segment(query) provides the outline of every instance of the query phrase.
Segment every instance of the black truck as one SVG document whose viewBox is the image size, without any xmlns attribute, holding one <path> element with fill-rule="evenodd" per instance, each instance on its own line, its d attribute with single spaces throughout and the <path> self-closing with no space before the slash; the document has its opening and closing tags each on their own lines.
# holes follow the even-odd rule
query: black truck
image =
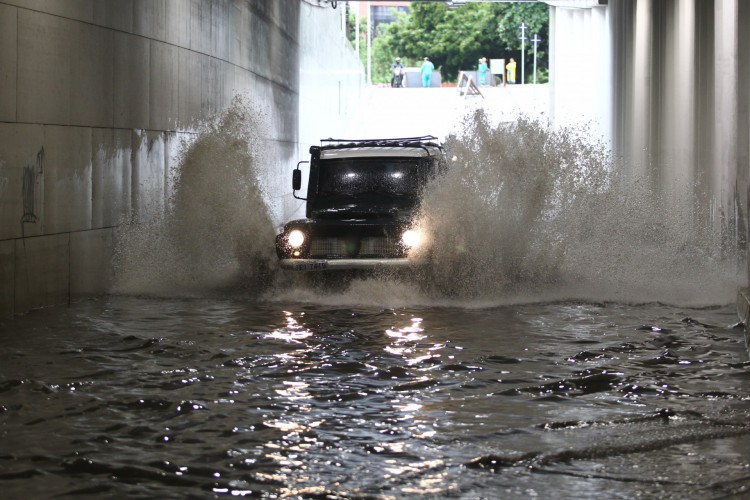
<svg viewBox="0 0 750 500">
<path fill-rule="evenodd" d="M 332 139 L 321 140 L 321 145 L 310 147 L 309 174 L 306 197 L 297 196 L 302 184 L 301 161 L 293 172 L 293 196 L 306 201 L 306 218 L 288 222 L 276 239 L 276 249 L 281 268 L 296 271 L 361 270 L 414 267 L 422 263 L 415 256 L 416 249 L 425 243 L 424 235 L 412 224 L 427 182 L 443 171 L 446 166 L 444 150 L 434 136 L 404 138 L 360 140 Z"/>
</svg>

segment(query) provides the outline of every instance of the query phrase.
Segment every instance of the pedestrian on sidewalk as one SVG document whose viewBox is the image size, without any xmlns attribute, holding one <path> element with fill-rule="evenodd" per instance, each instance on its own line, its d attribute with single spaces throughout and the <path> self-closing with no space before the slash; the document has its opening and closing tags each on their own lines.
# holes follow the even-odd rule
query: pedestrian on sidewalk
<svg viewBox="0 0 750 500">
<path fill-rule="evenodd" d="M 434 64 L 430 61 L 428 57 L 424 57 L 424 61 L 420 69 L 421 69 L 422 83 L 422 87 L 427 88 L 431 86 L 431 81 L 432 73 L 434 69 Z"/>
</svg>

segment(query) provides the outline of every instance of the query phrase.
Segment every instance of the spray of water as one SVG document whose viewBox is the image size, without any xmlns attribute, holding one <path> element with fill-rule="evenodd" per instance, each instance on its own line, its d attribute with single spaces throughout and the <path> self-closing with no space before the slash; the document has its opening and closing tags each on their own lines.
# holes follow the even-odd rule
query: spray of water
<svg viewBox="0 0 750 500">
<path fill-rule="evenodd" d="M 245 98 L 237 97 L 226 111 L 199 127 L 196 139 L 182 144 L 178 166 L 172 176 L 175 180 L 169 205 L 165 212 L 123 226 L 119 233 L 115 262 L 116 292 L 174 296 L 180 295 L 203 294 L 208 291 L 240 288 L 262 292 L 269 280 L 274 257 L 274 230 L 258 179 L 258 167 L 263 161 L 263 114 Z"/>
<path fill-rule="evenodd" d="M 639 302 L 659 301 L 689 305 L 725 304 L 731 302 L 744 274 L 738 270 L 739 255 L 728 250 L 690 200 L 676 203 L 651 189 L 649 183 L 623 175 L 604 145 L 593 141 L 586 128 L 553 129 L 536 119 L 524 118 L 493 125 L 480 110 L 467 120 L 460 134 L 446 141 L 449 163 L 448 173 L 428 186 L 416 223 L 431 237 L 429 265 L 424 273 L 399 278 L 387 277 L 357 279 L 342 285 L 323 289 L 295 276 L 280 276 L 275 266 L 273 225 L 259 184 L 257 167 L 262 161 L 262 114 L 245 100 L 237 99 L 231 108 L 202 127 L 196 140 L 183 146 L 171 201 L 165 215 L 123 226 L 118 237 L 116 268 L 118 292 L 174 295 L 245 289 L 264 294 L 268 300 L 307 301 L 324 304 L 380 304 L 386 307 L 445 304 L 482 307 L 519 302 L 555 300 L 585 300 Z"/>
<path fill-rule="evenodd" d="M 640 302 L 657 301 L 698 304 L 731 303 L 739 282 L 736 253 L 722 250 L 711 227 L 691 203 L 674 203 L 649 188 L 647 182 L 625 176 L 604 145 L 593 141 L 585 127 L 554 130 L 539 121 L 527 118 L 493 126 L 480 110 L 467 122 L 463 133 L 446 144 L 451 159 L 448 174 L 428 188 L 418 223 L 432 236 L 431 264 L 423 288 L 460 299 L 509 301 L 577 299 Z"/>
</svg>

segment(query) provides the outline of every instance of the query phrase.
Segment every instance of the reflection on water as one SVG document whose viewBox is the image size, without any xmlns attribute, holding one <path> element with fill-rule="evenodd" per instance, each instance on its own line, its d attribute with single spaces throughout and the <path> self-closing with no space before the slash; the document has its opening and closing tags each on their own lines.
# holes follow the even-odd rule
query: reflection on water
<svg viewBox="0 0 750 500">
<path fill-rule="evenodd" d="M 77 304 L 71 308 L 42 310 L 0 325 L 0 433 L 0 486 L 7 498 L 63 496 L 177 498 L 206 495 L 385 497 L 413 496 L 598 498 L 602 496 L 716 497 L 746 493 L 750 484 L 750 364 L 733 308 L 687 309 L 661 305 L 623 306 L 617 304 L 545 303 L 480 309 L 425 307 L 419 309 L 248 302 L 240 299 L 165 300 L 117 298 Z"/>
</svg>

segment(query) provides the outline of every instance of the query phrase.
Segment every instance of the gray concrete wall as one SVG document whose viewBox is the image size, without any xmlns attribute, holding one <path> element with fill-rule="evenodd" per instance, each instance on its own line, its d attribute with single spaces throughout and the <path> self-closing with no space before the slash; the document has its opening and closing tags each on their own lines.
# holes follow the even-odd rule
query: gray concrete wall
<svg viewBox="0 0 750 500">
<path fill-rule="evenodd" d="M 340 13 L 304 0 L 0 0 L 0 315 L 17 314 L 36 307 L 67 302 L 74 297 L 105 293 L 110 285 L 114 227 L 163 208 L 170 189 L 170 172 L 180 140 L 193 138 L 197 121 L 227 107 L 236 92 L 246 93 L 270 112 L 270 157 L 275 159 L 265 173 L 269 186 L 282 185 L 299 153 L 300 67 L 315 67 L 315 59 L 330 66 L 349 63 L 340 30 L 319 30 L 316 26 L 338 26 Z M 322 53 L 303 51 L 310 62 L 300 64 L 300 33 L 306 39 L 316 36 Z M 290 209 L 281 202 L 274 207 L 276 218 L 284 218 Z M 323 52 L 334 43 L 339 56 L 330 60 Z M 356 82 L 356 78 L 344 81 L 344 87 Z"/>
<path fill-rule="evenodd" d="M 618 0 L 610 2 L 611 31 L 619 47 L 612 60 L 621 99 L 615 100 L 614 113 L 616 137 L 615 148 L 626 164 L 646 178 L 676 206 L 686 209 L 698 207 L 702 218 L 698 223 L 714 226 L 718 244 L 746 251 L 749 178 L 748 141 L 750 134 L 749 96 L 745 77 L 750 69 L 747 39 L 750 28 L 750 4 L 739 0 L 690 1 Z"/>
<path fill-rule="evenodd" d="M 700 219 L 695 223 L 715 228 L 717 248 L 746 251 L 748 234 L 748 204 L 750 198 L 750 91 L 747 82 L 750 75 L 750 2 L 742 0 L 610 0 L 605 6 L 594 0 L 548 0 L 551 7 L 551 48 L 552 96 L 551 117 L 559 123 L 593 120 L 624 166 L 641 179 L 646 180 L 674 206 L 686 210 L 698 209 Z M 596 47 L 583 52 L 574 47 Z M 587 55 L 582 64 L 581 52 Z"/>
</svg>

